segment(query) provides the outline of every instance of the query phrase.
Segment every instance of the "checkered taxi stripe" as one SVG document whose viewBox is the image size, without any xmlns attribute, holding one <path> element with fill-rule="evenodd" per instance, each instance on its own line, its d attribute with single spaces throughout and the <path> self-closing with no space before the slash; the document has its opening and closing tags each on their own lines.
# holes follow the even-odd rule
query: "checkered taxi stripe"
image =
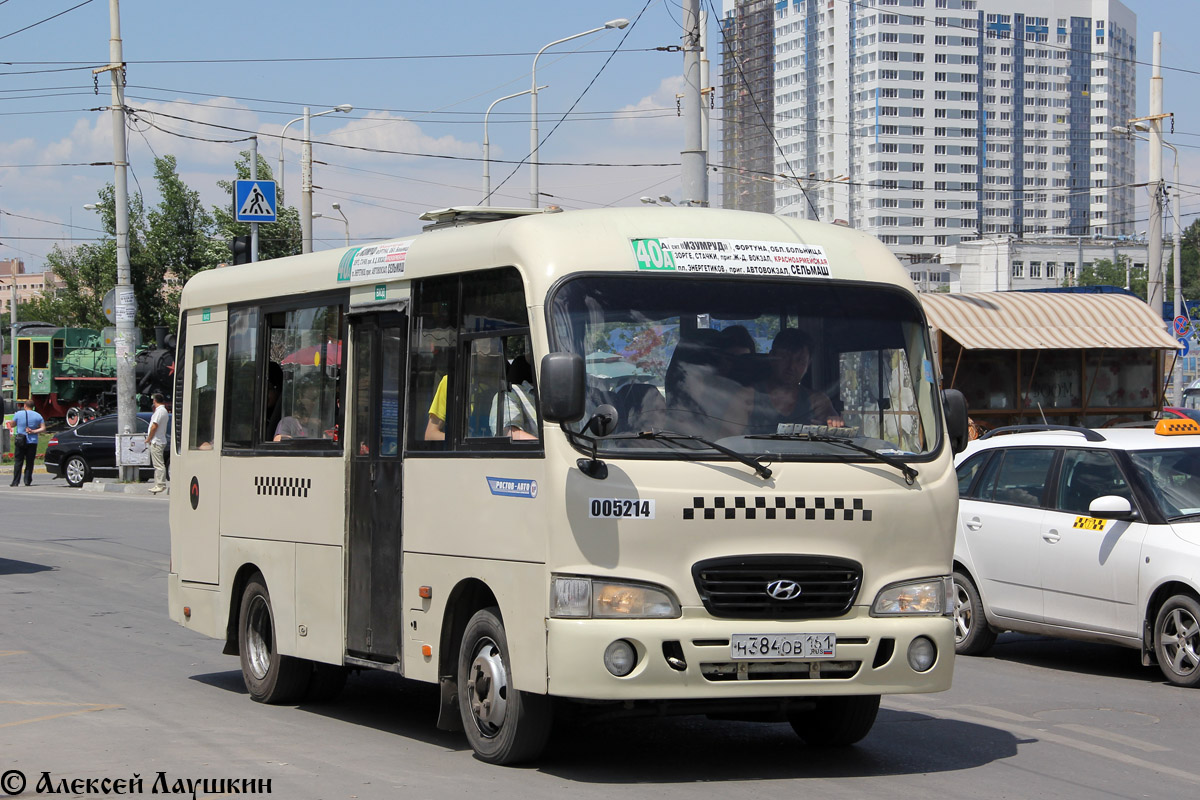
<svg viewBox="0 0 1200 800">
<path fill-rule="evenodd" d="M 298 497 L 307 497 L 313 481 L 309 478 L 302 478 L 267 476 L 254 477 L 255 488 L 258 495 Z"/>
<path fill-rule="evenodd" d="M 684 520 L 745 519 L 827 520 L 852 521 L 856 519 L 867 522 L 872 521 L 872 511 L 865 508 L 862 498 L 827 497 L 784 497 L 742 496 L 720 497 L 694 497 L 692 507 L 683 509 Z"/>
</svg>

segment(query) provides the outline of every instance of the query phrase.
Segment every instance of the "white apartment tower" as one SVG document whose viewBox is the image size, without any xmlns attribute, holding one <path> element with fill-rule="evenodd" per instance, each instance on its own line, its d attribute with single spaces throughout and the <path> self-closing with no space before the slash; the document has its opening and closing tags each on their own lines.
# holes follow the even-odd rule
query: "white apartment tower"
<svg viewBox="0 0 1200 800">
<path fill-rule="evenodd" d="M 1136 16 L 1117 0 L 778 0 L 774 6 L 775 213 L 830 221 L 842 219 L 879 237 L 897 253 L 917 258 L 962 239 L 999 236 L 1126 234 L 1134 231 L 1134 149 L 1130 140 L 1109 133 L 1136 115 L 1135 68 Z"/>
</svg>

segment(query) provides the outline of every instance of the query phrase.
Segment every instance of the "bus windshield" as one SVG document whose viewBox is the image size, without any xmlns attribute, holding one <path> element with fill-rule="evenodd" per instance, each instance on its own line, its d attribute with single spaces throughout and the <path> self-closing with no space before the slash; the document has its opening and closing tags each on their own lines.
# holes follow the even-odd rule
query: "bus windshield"
<svg viewBox="0 0 1200 800">
<path fill-rule="evenodd" d="M 682 449 L 718 455 L 713 443 L 741 454 L 789 458 L 863 458 L 848 443 L 896 458 L 916 457 L 933 452 L 941 443 L 933 370 L 923 317 L 915 297 L 898 289 L 881 285 L 801 281 L 771 281 L 636 274 L 582 276 L 563 283 L 550 299 L 551 349 L 579 354 L 586 363 L 587 409 L 583 420 L 566 427 L 578 433 L 597 406 L 608 403 L 619 412 L 615 433 L 600 440 L 598 453 L 664 458 L 678 457 Z"/>
</svg>

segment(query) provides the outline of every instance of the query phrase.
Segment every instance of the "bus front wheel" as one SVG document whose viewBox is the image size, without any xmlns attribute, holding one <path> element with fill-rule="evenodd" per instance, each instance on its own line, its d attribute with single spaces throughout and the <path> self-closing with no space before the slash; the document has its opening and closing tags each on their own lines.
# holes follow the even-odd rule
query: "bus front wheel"
<svg viewBox="0 0 1200 800">
<path fill-rule="evenodd" d="M 260 575 L 249 581 L 243 594 L 239 614 L 239 641 L 240 661 L 245 685 L 252 699 L 259 703 L 284 704 L 297 699 L 305 692 L 312 674 L 312 664 L 306 660 L 280 654 L 276 646 L 277 640 L 270 595 Z"/>
<path fill-rule="evenodd" d="M 549 697 L 515 690 L 512 685 L 511 663 L 505 631 L 497 608 L 479 610 L 469 621 L 464 632 L 458 659 L 458 699 L 463 725 L 469 742 L 478 757 L 488 763 L 511 764 L 536 758 L 544 749 L 549 737 L 552 718 L 552 709 Z"/>
<path fill-rule="evenodd" d="M 789 721 L 796 734 L 808 745 L 819 747 L 843 747 L 855 744 L 867 735 L 875 722 L 880 703 L 879 695 L 863 696 L 837 696 L 816 698 L 813 708 L 789 714 Z"/>
</svg>

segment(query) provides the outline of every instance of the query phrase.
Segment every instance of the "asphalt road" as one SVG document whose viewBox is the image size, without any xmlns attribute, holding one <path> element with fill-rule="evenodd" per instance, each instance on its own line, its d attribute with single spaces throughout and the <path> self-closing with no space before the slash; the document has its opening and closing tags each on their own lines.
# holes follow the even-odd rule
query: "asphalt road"
<svg viewBox="0 0 1200 800">
<path fill-rule="evenodd" d="M 0 776 L 10 790 L 21 772 L 30 797 L 46 772 L 59 790 L 75 779 L 140 779 L 147 795 L 162 771 L 169 788 L 189 779 L 271 780 L 271 796 L 290 798 L 611 798 L 614 793 L 633 798 L 889 797 L 906 798 L 1191 798 L 1200 794 L 1200 737 L 1196 736 L 1200 693 L 1169 686 L 1131 650 L 1007 634 L 989 657 L 958 660 L 954 689 L 943 694 L 886 698 L 873 732 L 860 745 L 838 752 L 804 747 L 788 726 L 675 718 L 595 724 L 557 729 L 551 750 L 535 767 L 499 768 L 476 761 L 461 735 L 436 731 L 434 690 L 384 673 L 356 673 L 336 704 L 270 708 L 248 700 L 235 658 L 221 655 L 221 644 L 178 627 L 167 618 L 166 588 L 169 552 L 166 498 L 81 492 L 42 477 L 32 489 L 0 487 Z M 198 797 L 224 797 L 229 793 L 201 785 Z"/>
</svg>

